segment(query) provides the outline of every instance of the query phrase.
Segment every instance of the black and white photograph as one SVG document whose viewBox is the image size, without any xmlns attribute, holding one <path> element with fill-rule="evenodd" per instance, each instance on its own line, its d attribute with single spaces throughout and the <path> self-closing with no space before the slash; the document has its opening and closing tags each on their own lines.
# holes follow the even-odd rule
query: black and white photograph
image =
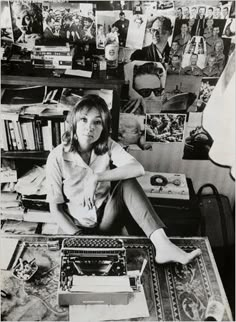
<svg viewBox="0 0 236 322">
<path fill-rule="evenodd" d="M 209 158 L 209 152 L 213 143 L 213 139 L 209 133 L 209 132 L 205 130 L 202 124 L 201 116 L 197 113 L 191 113 L 186 128 L 184 144 L 183 155 L 183 159 L 198 160 L 208 160 Z"/>
<path fill-rule="evenodd" d="M 5 40 L 6 43 L 13 42 L 13 37 L 12 24 L 10 8 L 9 1 L 2 1 L 1 4 L 1 40 L 2 44 Z"/>
<path fill-rule="evenodd" d="M 127 64 L 124 69 L 125 74 L 125 78 L 129 83 L 129 88 L 128 101 L 126 105 L 122 107 L 122 111 L 128 113 L 141 114 L 159 112 L 161 112 L 166 79 L 166 71 L 161 63 L 153 62 L 149 62 L 135 61 Z"/>
<path fill-rule="evenodd" d="M 207 78 L 202 78 L 199 94 L 197 102 L 197 112 L 203 112 L 203 111 L 206 106 L 207 102 L 208 102 L 215 87 L 217 83 L 219 78 L 209 77 L 210 78 L 206 77 Z"/>
<path fill-rule="evenodd" d="M 43 38 L 46 40 L 50 40 L 54 39 L 65 40 L 70 42 L 95 43 L 96 37 L 95 12 L 92 3 L 85 3 L 67 2 L 66 5 L 61 2 L 52 2 L 48 1 L 44 2 L 43 11 Z"/>
<path fill-rule="evenodd" d="M 35 39 L 39 39 L 42 34 L 43 30 L 42 3 L 38 2 L 22 1 L 10 1 L 11 17 L 14 42 L 20 45 L 25 48 L 32 49 L 35 44 Z"/>
<path fill-rule="evenodd" d="M 149 142 L 167 143 L 174 142 L 182 142 L 184 133 L 186 115 L 181 114 L 158 113 L 160 114 L 147 114 L 146 116 L 145 131 L 146 141 Z"/>
<path fill-rule="evenodd" d="M 206 0 L 102 1 L 64 0 L 3 0 L 0 7 L 1 29 L 1 81 L 0 146 L 1 154 L 0 257 L 1 321 L 17 322 L 32 321 L 58 322 L 139 321 L 235 321 L 235 87 L 235 1 Z"/>
<path fill-rule="evenodd" d="M 201 83 L 202 77 L 176 75 L 168 75 L 166 82 L 165 88 L 165 92 L 162 110 L 164 112 L 176 112 L 183 113 L 196 112 L 197 104 L 197 98 L 199 94 L 199 91 Z"/>
</svg>

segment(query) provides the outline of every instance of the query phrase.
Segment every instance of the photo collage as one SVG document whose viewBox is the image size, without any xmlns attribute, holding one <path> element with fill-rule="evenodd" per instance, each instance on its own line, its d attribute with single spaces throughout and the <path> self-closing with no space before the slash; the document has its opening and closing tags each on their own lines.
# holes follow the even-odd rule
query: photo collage
<svg viewBox="0 0 236 322">
<path fill-rule="evenodd" d="M 10 42 L 29 51 L 33 50 L 36 43 L 57 43 L 66 41 L 73 50 L 72 68 L 90 69 L 95 57 L 107 63 L 107 68 L 122 68 L 127 91 L 122 91 L 121 100 L 118 137 L 120 144 L 129 149 L 151 150 L 154 144 L 182 144 L 183 159 L 207 159 L 213 140 L 202 125 L 202 115 L 222 73 L 235 48 L 235 1 L 179 0 L 138 1 L 98 1 L 94 3 L 74 1 L 3 1 L 2 3 L 1 18 L 1 55 L 4 56 L 4 46 L 8 47 Z"/>
</svg>

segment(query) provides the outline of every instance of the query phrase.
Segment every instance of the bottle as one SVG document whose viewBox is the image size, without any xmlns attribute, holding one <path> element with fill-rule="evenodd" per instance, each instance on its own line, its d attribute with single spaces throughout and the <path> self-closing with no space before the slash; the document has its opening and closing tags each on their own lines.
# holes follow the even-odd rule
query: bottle
<svg viewBox="0 0 236 322">
<path fill-rule="evenodd" d="M 223 320 L 224 310 L 224 306 L 220 297 L 216 296 L 211 296 L 208 301 L 208 304 L 206 310 L 205 317 L 204 321 L 221 321 Z"/>
<path fill-rule="evenodd" d="M 107 38 L 105 46 L 105 58 L 107 62 L 107 68 L 110 69 L 116 69 L 118 66 L 118 59 L 119 47 L 119 43 L 117 37 L 112 37 L 112 34 L 111 36 Z"/>
</svg>

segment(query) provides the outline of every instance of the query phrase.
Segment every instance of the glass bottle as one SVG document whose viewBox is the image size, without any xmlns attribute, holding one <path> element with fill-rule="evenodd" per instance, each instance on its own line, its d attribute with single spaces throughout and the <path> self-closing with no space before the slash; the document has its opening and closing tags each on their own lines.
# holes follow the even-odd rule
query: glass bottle
<svg viewBox="0 0 236 322">
<path fill-rule="evenodd" d="M 107 37 L 105 45 L 105 58 L 107 62 L 107 68 L 110 69 L 114 69 L 118 67 L 118 59 L 119 47 L 118 36 L 114 33 L 112 32 L 108 34 Z"/>
</svg>

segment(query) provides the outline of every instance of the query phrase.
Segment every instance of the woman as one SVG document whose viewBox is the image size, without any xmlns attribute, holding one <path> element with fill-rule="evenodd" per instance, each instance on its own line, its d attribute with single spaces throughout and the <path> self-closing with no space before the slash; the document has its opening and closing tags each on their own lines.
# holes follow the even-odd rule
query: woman
<svg viewBox="0 0 236 322">
<path fill-rule="evenodd" d="M 134 178 L 144 174 L 144 170 L 141 164 L 129 154 L 123 150 L 119 144 L 115 142 L 109 137 L 110 129 L 110 118 L 108 109 L 104 100 L 96 95 L 87 95 L 79 101 L 71 113 L 70 130 L 64 137 L 64 143 L 56 147 L 50 154 L 47 161 L 48 200 L 50 204 L 50 210 L 59 225 L 65 233 L 74 235 L 89 234 L 100 234 L 107 235 L 116 233 L 117 229 L 124 227 L 128 212 L 151 240 L 156 250 L 156 263 L 162 263 L 173 261 L 185 264 L 201 253 L 199 249 L 186 253 L 170 242 L 163 229 L 164 225 L 156 214 L 142 189 Z M 110 185 L 111 181 L 118 181 L 112 191 Z M 110 169 L 111 160 L 117 168 Z"/>
</svg>

